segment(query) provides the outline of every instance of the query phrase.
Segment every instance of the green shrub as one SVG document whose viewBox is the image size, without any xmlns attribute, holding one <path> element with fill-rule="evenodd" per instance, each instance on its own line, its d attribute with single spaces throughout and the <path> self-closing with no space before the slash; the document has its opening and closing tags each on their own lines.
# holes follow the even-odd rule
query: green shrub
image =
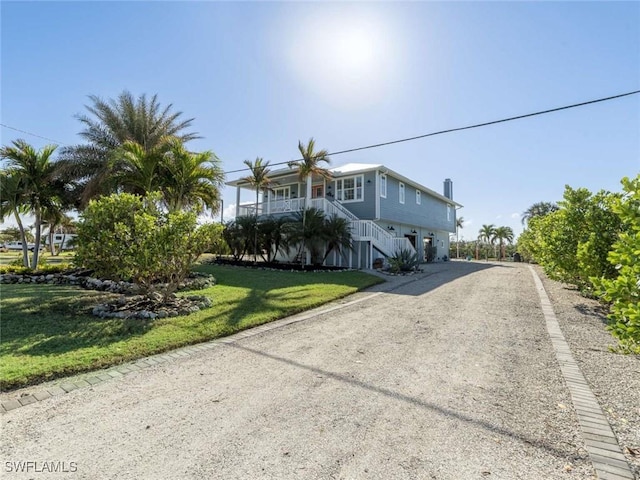
<svg viewBox="0 0 640 480">
<path fill-rule="evenodd" d="M 598 287 L 598 293 L 611 304 L 610 322 L 609 329 L 619 339 L 621 351 L 640 354 L 640 174 L 633 181 L 625 177 L 622 181 L 625 195 L 615 201 L 612 208 L 619 215 L 625 231 L 620 234 L 608 256 L 610 263 L 614 266 L 618 273 L 617 277 L 612 279 L 607 278 L 593 279 Z"/>
<path fill-rule="evenodd" d="M 566 185 L 563 200 L 559 203 L 560 209 L 545 215 L 530 219 L 528 227 L 518 239 L 518 247 L 527 261 L 534 261 L 540 264 L 550 278 L 577 286 L 584 294 L 593 295 L 593 283 L 590 278 L 597 277 L 613 278 L 618 275 L 606 257 L 622 228 L 619 216 L 613 209 L 613 205 L 619 200 L 619 195 L 603 191 L 593 194 L 584 188 L 574 189 Z"/>
<path fill-rule="evenodd" d="M 83 213 L 78 229 L 78 244 L 75 262 L 79 266 L 94 270 L 97 277 L 110 279 L 131 281 L 140 286 L 144 293 L 160 289 L 158 284 L 167 284 L 160 291 L 166 296 L 174 292 L 181 281 L 185 278 L 194 262 L 209 246 L 218 233 L 214 224 L 197 225 L 195 212 L 181 212 L 167 213 L 158 208 L 160 196 L 154 193 L 144 197 L 122 193 L 91 201 Z"/>
<path fill-rule="evenodd" d="M 61 273 L 68 270 L 72 268 L 71 264 L 67 263 L 59 263 L 52 265 L 44 265 L 38 268 L 37 273 L 40 274 L 44 274 Z M 24 267 L 22 264 L 18 265 L 10 264 L 12 265 L 6 265 L 0 266 L 0 274 L 10 273 L 13 274 L 28 274 L 35 273 L 33 269 L 29 267 Z"/>
</svg>

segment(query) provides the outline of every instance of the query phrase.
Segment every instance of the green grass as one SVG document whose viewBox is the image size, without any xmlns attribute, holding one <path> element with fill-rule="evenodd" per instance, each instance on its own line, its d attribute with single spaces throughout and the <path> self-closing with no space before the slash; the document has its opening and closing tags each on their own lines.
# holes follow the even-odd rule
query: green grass
<svg viewBox="0 0 640 480">
<path fill-rule="evenodd" d="M 89 314 L 91 307 L 111 297 L 111 294 L 83 290 L 76 287 L 38 284 L 24 285 L 1 285 L 2 312 L 0 338 L 0 388 L 6 390 L 75 373 L 96 369 L 183 346 L 217 338 L 309 309 L 381 282 L 379 278 L 361 272 L 305 273 L 255 270 L 221 266 L 201 265 L 196 270 L 215 275 L 218 281 L 217 286 L 195 292 L 212 298 L 213 307 L 187 316 L 150 320 L 128 319 L 100 319 Z"/>
<path fill-rule="evenodd" d="M 44 259 L 48 265 L 54 265 L 60 263 L 71 263 L 74 257 L 74 252 L 63 252 L 56 256 L 52 256 L 48 251 L 44 250 L 40 252 L 40 257 Z M 0 265 L 8 265 L 16 261 L 19 261 L 21 265 L 23 256 L 21 251 L 9 251 L 7 252 L 0 252 Z M 33 252 L 29 252 L 29 258 L 32 260 Z"/>
</svg>

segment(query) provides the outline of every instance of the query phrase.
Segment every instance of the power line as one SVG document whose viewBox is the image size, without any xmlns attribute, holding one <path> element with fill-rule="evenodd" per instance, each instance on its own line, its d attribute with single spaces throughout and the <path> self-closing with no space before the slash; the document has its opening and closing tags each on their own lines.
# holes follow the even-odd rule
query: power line
<svg viewBox="0 0 640 480">
<path fill-rule="evenodd" d="M 49 138 L 42 136 L 23 130 L 0 123 L 0 126 L 9 129 L 22 133 L 35 137 L 50 141 L 60 145 L 66 145 L 62 142 L 59 142 L 50 138 Z"/>
<path fill-rule="evenodd" d="M 517 116 L 466 126 L 443 130 L 416 136 L 360 147 L 329 153 L 332 156 L 385 146 L 400 143 L 411 141 L 437 135 L 487 126 L 521 119 L 579 107 L 620 98 L 640 93 L 640 90 L 637 90 L 621 94 L 574 104 Z M 304 159 L 298 159 L 291 161 L 272 163 L 271 166 L 287 164 L 293 162 L 301 161 Z M 249 170 L 249 168 L 245 168 L 226 172 L 226 174 L 236 173 Z"/>
</svg>

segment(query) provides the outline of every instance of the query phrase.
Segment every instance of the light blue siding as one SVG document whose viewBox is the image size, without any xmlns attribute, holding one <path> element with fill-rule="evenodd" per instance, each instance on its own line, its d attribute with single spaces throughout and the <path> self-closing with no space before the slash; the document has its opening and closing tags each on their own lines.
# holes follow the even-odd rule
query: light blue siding
<svg viewBox="0 0 640 480">
<path fill-rule="evenodd" d="M 401 204 L 399 200 L 399 180 L 387 175 L 387 198 L 380 198 L 380 221 L 392 224 L 403 224 L 435 230 L 441 230 L 449 232 L 455 232 L 455 209 L 453 205 L 449 207 L 451 209 L 449 219 L 447 209 L 448 203 L 430 195 L 426 191 L 421 191 L 421 204 L 416 204 L 416 188 L 411 185 L 405 183 L 405 203 Z"/>
<path fill-rule="evenodd" d="M 375 218 L 376 192 L 375 184 L 376 180 L 376 172 L 372 171 L 363 174 L 363 202 L 342 202 L 343 206 L 349 210 L 359 218 L 363 220 L 370 220 Z M 336 183 L 334 179 L 332 183 L 332 190 L 336 192 Z M 340 177 L 344 179 L 349 177 Z"/>
</svg>

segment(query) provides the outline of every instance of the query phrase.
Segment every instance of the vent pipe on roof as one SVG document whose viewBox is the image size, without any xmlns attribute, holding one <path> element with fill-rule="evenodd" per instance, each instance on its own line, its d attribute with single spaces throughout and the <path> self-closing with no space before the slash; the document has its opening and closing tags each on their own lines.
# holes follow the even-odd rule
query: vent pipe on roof
<svg viewBox="0 0 640 480">
<path fill-rule="evenodd" d="M 453 184 L 451 179 L 447 178 L 444 182 L 444 196 L 449 199 L 453 200 Z"/>
</svg>

